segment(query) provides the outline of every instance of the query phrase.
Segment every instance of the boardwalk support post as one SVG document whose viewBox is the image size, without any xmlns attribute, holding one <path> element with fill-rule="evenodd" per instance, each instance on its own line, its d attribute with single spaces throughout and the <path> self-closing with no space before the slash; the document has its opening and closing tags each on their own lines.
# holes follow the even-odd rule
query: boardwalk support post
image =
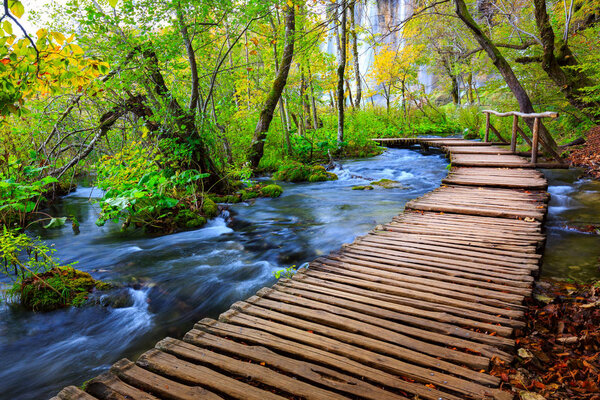
<svg viewBox="0 0 600 400">
<path fill-rule="evenodd" d="M 534 121 L 533 134 L 532 142 L 531 155 L 531 163 L 533 164 L 537 163 L 538 142 L 539 138 L 539 128 L 540 118 L 536 117 Z"/>
<path fill-rule="evenodd" d="M 484 142 L 488 142 L 489 138 L 490 124 L 490 113 L 485 113 L 486 117 L 486 124 L 485 131 Z"/>
<path fill-rule="evenodd" d="M 512 135 L 511 138 L 511 148 L 510 146 L 511 153 L 515 154 L 516 152 L 516 145 L 518 129 L 518 117 L 517 115 L 513 115 Z"/>
</svg>

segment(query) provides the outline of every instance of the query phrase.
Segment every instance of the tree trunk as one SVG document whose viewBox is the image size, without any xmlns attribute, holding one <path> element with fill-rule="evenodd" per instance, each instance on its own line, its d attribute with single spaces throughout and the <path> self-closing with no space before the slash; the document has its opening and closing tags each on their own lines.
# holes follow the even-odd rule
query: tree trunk
<svg viewBox="0 0 600 400">
<path fill-rule="evenodd" d="M 311 94 L 311 98 L 312 112 L 313 118 L 312 123 L 313 121 L 313 127 L 315 131 L 319 128 L 318 118 L 316 106 L 316 102 L 313 83 L 312 75 L 310 67 L 310 61 L 308 64 L 309 84 L 309 86 Z"/>
<path fill-rule="evenodd" d="M 542 68 L 558 87 L 572 106 L 576 108 L 595 122 L 600 124 L 600 116 L 594 114 L 591 110 L 598 110 L 600 107 L 600 102 L 592 100 L 586 100 L 582 89 L 586 87 L 594 86 L 594 82 L 587 77 L 578 67 L 579 63 L 571 51 L 566 41 L 559 44 L 558 55 L 555 55 L 555 35 L 547 13 L 546 4 L 546 0 L 534 0 L 536 25 L 543 45 Z"/>
<path fill-rule="evenodd" d="M 260 114 L 259 119 L 254 134 L 249 155 L 249 160 L 252 168 L 257 168 L 264 153 L 264 146 L 269 126 L 273 118 L 273 114 L 287 81 L 288 74 L 291 66 L 294 50 L 295 16 L 294 5 L 287 7 L 285 13 L 285 43 L 280 67 L 278 70 L 270 92 L 268 96 L 263 109 Z"/>
<path fill-rule="evenodd" d="M 361 78 L 359 64 L 359 59 L 357 37 L 356 29 L 355 14 L 356 0 L 353 0 L 350 7 L 350 25 L 352 40 L 352 47 L 354 63 L 354 67 L 356 86 L 356 95 L 354 103 L 355 108 L 360 108 L 360 106 L 362 95 Z"/>
<path fill-rule="evenodd" d="M 346 35 L 347 37 L 346 28 L 346 0 L 339 0 L 337 13 L 341 13 L 340 30 L 339 36 L 337 78 L 338 76 L 337 91 L 338 115 L 337 138 L 338 146 L 344 141 L 344 111 L 345 106 L 344 93 L 344 77 L 346 62 Z"/>
<path fill-rule="evenodd" d="M 279 108 L 280 116 L 282 123 L 282 127 L 284 132 L 284 136 L 286 148 L 286 154 L 291 156 L 292 152 L 292 147 L 290 137 L 290 131 L 288 123 L 287 118 L 285 107 L 285 102 L 282 96 L 279 102 Z M 273 29 L 274 39 L 272 46 L 273 47 L 275 67 L 278 72 L 279 68 L 279 64 L 277 48 L 277 28 L 274 22 L 272 17 L 270 15 L 269 19 L 272 29 Z"/>
<path fill-rule="evenodd" d="M 486 52 L 504 79 L 517 101 L 521 112 L 526 113 L 531 113 L 535 112 L 531 100 L 510 66 L 499 50 L 485 34 L 471 16 L 464 0 L 454 0 L 456 14 L 472 32 L 475 38 L 480 45 Z M 540 123 L 539 130 L 540 138 L 551 148 L 556 149 L 556 143 L 544 126 Z M 526 119 L 525 122 L 533 132 L 533 119 Z"/>
</svg>

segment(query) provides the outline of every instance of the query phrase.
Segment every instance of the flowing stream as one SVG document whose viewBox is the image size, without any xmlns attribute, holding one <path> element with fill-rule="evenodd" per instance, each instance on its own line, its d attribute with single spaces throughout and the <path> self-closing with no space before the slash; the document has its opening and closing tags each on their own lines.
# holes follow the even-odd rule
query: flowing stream
<svg viewBox="0 0 600 400">
<path fill-rule="evenodd" d="M 272 272 L 293 265 L 301 265 L 320 255 L 329 253 L 401 212 L 405 203 L 437 187 L 446 173 L 447 162 L 440 153 L 427 154 L 405 149 L 390 149 L 382 155 L 368 159 L 346 161 L 335 171 L 340 179 L 334 182 L 283 184 L 284 194 L 278 199 L 263 199 L 235 205 L 201 229 L 157 237 L 148 236 L 138 231 L 120 232 L 118 225 L 95 226 L 98 210 L 93 201 L 102 194 L 90 188 L 80 188 L 57 203 L 49 212 L 53 215 L 75 215 L 81 223 L 81 234 L 75 235 L 69 227 L 31 232 L 56 246 L 58 255 L 63 262 L 79 261 L 77 268 L 91 273 L 95 278 L 122 284 L 123 288 L 112 292 L 110 306 L 105 304 L 106 298 L 96 296 L 94 305 L 45 313 L 34 313 L 0 303 L 0 399 L 41 399 L 49 397 L 68 384 L 79 384 L 103 371 L 120 358 L 134 359 L 165 336 L 181 337 L 198 319 L 216 317 L 234 302 L 248 297 L 260 288 L 275 283 Z M 549 191 L 552 195 L 547 225 L 548 238 L 542 270 L 542 277 L 582 279 L 599 279 L 600 236 L 581 232 L 572 228 L 600 224 L 600 182 L 582 178 L 579 170 L 544 171 L 550 183 Z M 352 186 L 365 184 L 384 178 L 398 180 L 404 187 L 367 191 L 351 190 Z"/>
<path fill-rule="evenodd" d="M 294 184 L 283 184 L 284 192 L 278 199 L 263 199 L 235 205 L 201 229 L 152 238 L 139 232 L 120 232 L 117 225 L 95 226 L 98 210 L 93 200 L 102 194 L 89 188 L 80 188 L 60 201 L 49 211 L 53 215 L 75 215 L 81 224 L 81 234 L 75 235 L 69 227 L 31 232 L 56 245 L 57 254 L 63 262 L 79 261 L 77 268 L 91 273 L 95 278 L 127 285 L 115 294 L 118 307 L 97 305 L 40 313 L 25 311 L 17 307 L 0 306 L 0 399 L 46 399 L 68 384 L 79 384 L 103 371 L 120 358 L 134 359 L 165 336 L 181 337 L 197 321 L 206 317 L 216 317 L 234 302 L 248 297 L 260 288 L 275 283 L 272 272 L 293 265 L 299 265 L 335 250 L 402 211 L 405 202 L 436 188 L 446 173 L 447 162 L 441 154 L 425 155 L 413 150 L 391 149 L 379 156 L 368 159 L 346 161 L 335 171 L 341 179 L 330 182 Z M 391 189 L 376 188 L 370 191 L 351 190 L 352 186 L 365 184 L 384 178 L 399 181 L 404 187 Z"/>
<path fill-rule="evenodd" d="M 600 181 L 595 181 L 585 177 L 582 171 L 578 169 L 568 170 L 548 170 L 544 171 L 549 184 L 548 190 L 551 195 L 546 226 L 547 239 L 543 261 L 541 276 L 543 277 L 581 281 L 600 280 L 600 232 L 585 233 L 586 230 L 600 229 Z"/>
</svg>

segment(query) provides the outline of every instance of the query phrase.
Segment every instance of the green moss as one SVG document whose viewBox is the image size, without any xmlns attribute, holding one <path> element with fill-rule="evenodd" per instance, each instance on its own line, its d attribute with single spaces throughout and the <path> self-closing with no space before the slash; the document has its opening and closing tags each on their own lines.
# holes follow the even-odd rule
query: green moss
<svg viewBox="0 0 600 400">
<path fill-rule="evenodd" d="M 311 166 L 294 161 L 290 161 L 281 166 L 277 172 L 273 175 L 273 179 L 291 182 L 316 182 L 332 180 L 337 180 L 337 175 L 330 172 L 327 172 L 323 166 Z"/>
<path fill-rule="evenodd" d="M 365 186 L 354 186 L 353 185 L 352 190 L 372 190 L 374 189 L 373 186 L 367 185 Z"/>
<path fill-rule="evenodd" d="M 218 207 L 215 202 L 208 197 L 204 197 L 203 200 L 202 208 L 202 212 L 205 216 L 209 218 L 213 218 L 219 215 L 219 211 Z"/>
<path fill-rule="evenodd" d="M 29 274 L 23 279 L 14 283 L 10 291 L 11 295 L 18 295 L 22 305 L 31 310 L 36 311 L 49 311 L 70 306 L 79 306 L 83 305 L 92 291 L 97 290 L 106 290 L 111 289 L 112 285 L 93 279 L 89 273 L 77 270 L 71 267 L 57 267 L 36 276 Z"/>
<path fill-rule="evenodd" d="M 279 185 L 274 184 L 270 184 L 265 186 L 261 188 L 260 192 L 262 196 L 274 198 L 278 197 L 282 194 L 283 190 Z"/>
<path fill-rule="evenodd" d="M 205 217 L 199 214 L 188 209 L 184 209 L 179 211 L 175 218 L 175 222 L 179 227 L 192 228 L 197 228 L 203 226 L 208 221 Z"/>
<path fill-rule="evenodd" d="M 244 191 L 241 196 L 241 200 L 244 201 L 256 198 L 260 196 L 260 193 L 255 191 Z"/>
<path fill-rule="evenodd" d="M 371 182 L 371 185 L 374 185 L 379 186 L 386 189 L 397 188 L 402 188 L 403 186 L 401 183 L 393 180 L 387 179 L 382 179 L 378 181 Z"/>
</svg>

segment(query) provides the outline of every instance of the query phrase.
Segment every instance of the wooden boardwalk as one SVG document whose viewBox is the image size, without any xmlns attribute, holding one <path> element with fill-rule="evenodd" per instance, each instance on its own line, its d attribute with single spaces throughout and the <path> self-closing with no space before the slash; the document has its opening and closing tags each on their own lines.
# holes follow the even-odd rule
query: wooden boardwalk
<svg viewBox="0 0 600 400">
<path fill-rule="evenodd" d="M 541 231 L 548 199 L 545 179 L 523 159 L 493 145 L 456 139 L 396 139 L 380 141 L 389 145 L 419 144 L 441 147 L 451 155 L 453 168 L 441 187 L 407 204 L 405 212 L 335 253 L 311 262 L 309 267 L 246 300 L 238 302 L 216 320 L 203 318 L 182 339 L 166 338 L 134 362 L 124 359 L 115 363 L 109 371 L 91 380 L 83 391 L 72 386 L 61 391 L 54 399 L 282 399 L 337 399 L 341 398 L 390 399 L 512 399 L 513 394 L 500 389 L 500 378 L 489 374 L 493 357 L 510 362 L 515 350 L 514 329 L 525 326 L 523 298 L 530 295 L 545 237 Z"/>
</svg>

